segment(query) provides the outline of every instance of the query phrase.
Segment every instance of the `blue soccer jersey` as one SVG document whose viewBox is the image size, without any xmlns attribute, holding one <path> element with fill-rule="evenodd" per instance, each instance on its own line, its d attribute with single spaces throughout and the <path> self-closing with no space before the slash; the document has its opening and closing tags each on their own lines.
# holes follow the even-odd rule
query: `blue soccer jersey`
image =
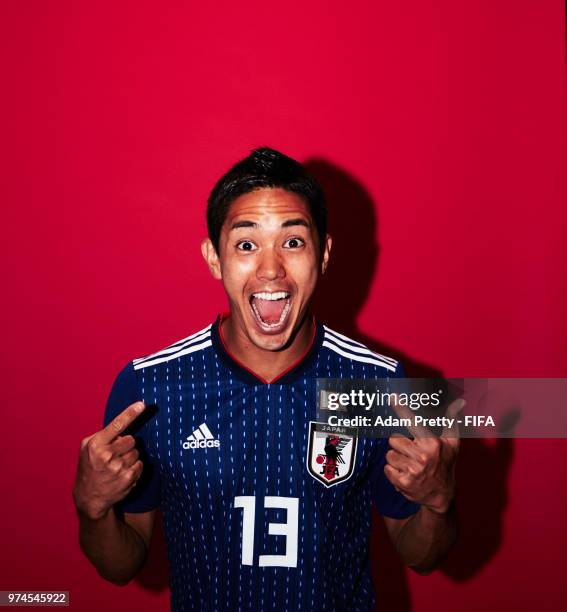
<svg viewBox="0 0 567 612">
<path fill-rule="evenodd" d="M 261 379 L 231 356 L 223 342 L 220 315 L 212 325 L 158 352 L 130 362 L 116 378 L 105 410 L 105 424 L 132 402 L 142 399 L 148 405 L 135 431 L 145 468 L 138 484 L 116 508 L 124 512 L 145 512 L 158 507 L 162 508 L 168 557 L 172 610 L 303 610 L 308 611 L 373 610 L 375 603 L 369 563 L 369 540 L 372 501 L 384 517 L 406 518 L 420 509 L 397 492 L 383 474 L 388 440 L 324 435 L 315 428 L 317 405 L 317 378 L 369 379 L 403 376 L 399 364 L 316 322 L 310 346 L 304 357 L 270 384 Z"/>
</svg>

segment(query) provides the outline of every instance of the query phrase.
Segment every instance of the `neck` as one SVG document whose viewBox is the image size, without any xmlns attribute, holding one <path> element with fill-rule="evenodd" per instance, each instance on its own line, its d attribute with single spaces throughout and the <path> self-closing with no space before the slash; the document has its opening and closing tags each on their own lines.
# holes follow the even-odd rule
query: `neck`
<svg viewBox="0 0 567 612">
<path fill-rule="evenodd" d="M 314 323 L 313 318 L 310 314 L 306 315 L 287 346 L 281 350 L 273 351 L 262 349 L 253 344 L 237 327 L 230 316 L 222 320 L 219 332 L 227 350 L 241 364 L 268 383 L 277 378 L 301 359 L 307 351 L 311 343 L 314 332 Z"/>
</svg>

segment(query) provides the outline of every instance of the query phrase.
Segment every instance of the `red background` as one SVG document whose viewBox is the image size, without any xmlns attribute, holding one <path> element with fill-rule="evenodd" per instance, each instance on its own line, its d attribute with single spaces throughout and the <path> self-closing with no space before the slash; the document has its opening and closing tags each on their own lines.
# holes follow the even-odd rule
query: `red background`
<svg viewBox="0 0 567 612">
<path fill-rule="evenodd" d="M 307 163 L 328 190 L 336 244 L 331 272 L 319 299 L 319 312 L 330 325 L 403 358 L 411 374 L 440 371 L 449 376 L 566 377 L 566 145 L 565 10 L 560 0 L 317 2 L 114 3 L 27 0 L 1 3 L 0 37 L 2 52 L 2 332 L 1 559 L 0 589 L 70 589 L 75 610 L 168 608 L 159 545 L 140 580 L 122 589 L 101 580 L 79 551 L 71 492 L 80 438 L 98 429 L 111 381 L 127 360 L 160 348 L 208 324 L 225 303 L 221 286 L 210 279 L 197 247 L 205 232 L 205 197 L 219 175 L 256 145 L 271 145 Z M 377 528 L 374 571 L 380 599 L 388 610 L 551 610 L 565 602 L 566 496 L 564 483 L 567 448 L 563 440 L 465 442 L 459 467 L 462 541 L 443 570 L 426 578 L 404 572 Z"/>
</svg>

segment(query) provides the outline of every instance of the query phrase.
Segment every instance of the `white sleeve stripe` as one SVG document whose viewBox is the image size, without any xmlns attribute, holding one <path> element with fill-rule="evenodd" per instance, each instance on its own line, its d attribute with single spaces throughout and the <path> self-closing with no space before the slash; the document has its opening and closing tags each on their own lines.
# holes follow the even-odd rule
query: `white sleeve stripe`
<svg viewBox="0 0 567 612">
<path fill-rule="evenodd" d="M 332 350 L 342 356 L 356 361 L 364 363 L 368 363 L 378 365 L 395 373 L 396 367 L 389 363 L 366 357 L 348 352 L 341 349 L 327 340 L 324 340 L 322 345 Z"/>
<path fill-rule="evenodd" d="M 134 370 L 142 369 L 151 366 L 155 365 L 201 350 L 210 346 L 212 346 L 212 342 L 210 339 L 205 342 L 196 345 L 190 346 L 170 356 L 166 356 L 141 363 L 135 364 L 134 366 Z"/>
<path fill-rule="evenodd" d="M 331 340 L 341 346 L 357 353 L 368 354 L 372 355 L 381 359 L 389 363 L 394 366 L 397 366 L 398 362 L 394 359 L 372 351 L 360 343 L 356 343 L 356 347 L 339 339 L 340 338 L 347 338 L 325 327 L 326 330 L 325 335 Z"/>
<path fill-rule="evenodd" d="M 135 359 L 133 361 L 134 364 L 138 364 L 160 356 L 165 355 L 171 354 L 180 350 L 187 346 L 194 344 L 210 336 L 210 331 L 204 330 L 196 336 L 191 336 L 190 339 L 186 339 L 181 343 L 177 343 L 157 352 L 147 356 Z"/>
</svg>

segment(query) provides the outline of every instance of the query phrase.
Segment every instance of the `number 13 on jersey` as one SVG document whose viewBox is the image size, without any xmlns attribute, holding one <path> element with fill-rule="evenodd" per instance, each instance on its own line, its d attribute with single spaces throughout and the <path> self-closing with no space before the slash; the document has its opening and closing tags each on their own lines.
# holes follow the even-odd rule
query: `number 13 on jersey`
<svg viewBox="0 0 567 612">
<path fill-rule="evenodd" d="M 269 523 L 268 528 L 269 535 L 278 536 L 286 536 L 285 555 L 260 555 L 258 561 L 259 566 L 297 567 L 298 527 L 298 515 L 299 499 L 294 497 L 265 496 L 264 501 L 264 508 L 286 509 L 287 513 L 287 519 L 285 523 Z M 254 551 L 254 537 L 256 506 L 256 496 L 235 496 L 234 501 L 234 508 L 243 508 L 242 549 L 242 565 L 253 565 Z"/>
</svg>

